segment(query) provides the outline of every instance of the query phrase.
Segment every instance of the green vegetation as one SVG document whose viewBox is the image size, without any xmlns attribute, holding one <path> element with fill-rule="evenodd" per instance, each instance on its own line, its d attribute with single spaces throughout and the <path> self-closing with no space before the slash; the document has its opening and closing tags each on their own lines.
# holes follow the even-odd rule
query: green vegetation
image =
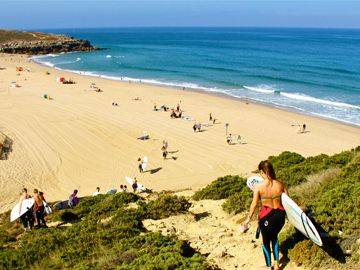
<svg viewBox="0 0 360 270">
<path fill-rule="evenodd" d="M 1 30 L 0 28 L 0 44 L 5 43 L 12 41 L 18 40 L 25 41 L 33 41 L 50 40 L 54 40 L 58 39 L 54 35 L 45 33 L 33 32 L 27 32 L 12 30 Z"/>
<path fill-rule="evenodd" d="M 142 198 L 130 193 L 118 193 L 120 194 L 100 195 L 83 199 L 75 209 L 58 211 L 50 216 L 52 220 L 63 221 L 63 224 L 69 221 L 75 221 L 72 226 L 66 228 L 61 225 L 47 229 L 36 229 L 31 233 L 25 234 L 18 223 L 5 222 L 9 217 L 9 212 L 1 214 L 0 247 L 0 269 L 135 269 L 216 269 L 206 262 L 206 257 L 202 256 L 194 251 L 187 242 L 180 240 L 175 236 L 163 236 L 159 233 L 149 233 L 143 227 L 141 221 L 147 218 L 159 219 L 187 211 L 191 204 L 183 197 L 164 195 L 146 204 Z M 136 202 L 137 208 L 127 208 L 127 204 Z M 12 230 L 9 226 L 16 226 Z M 18 241 L 14 238 L 20 236 Z"/>
<path fill-rule="evenodd" d="M 46 229 L 38 229 L 29 234 L 24 233 L 18 222 L 8 223 L 10 211 L 0 215 L 0 269 L 175 269 L 215 269 L 216 267 L 209 264 L 204 257 L 194 251 L 186 241 L 179 240 L 176 236 L 163 236 L 159 233 L 151 233 L 146 231 L 142 224 L 143 219 L 160 219 L 187 212 L 191 205 L 185 198 L 163 193 L 156 199 L 147 203 L 144 199 L 131 193 L 120 193 L 86 198 L 74 209 L 57 211 L 49 216 L 52 221 L 60 221 L 59 226 Z M 360 147 L 331 156 L 321 155 L 305 158 L 296 153 L 286 152 L 269 158 L 275 168 L 278 180 L 284 182 L 289 189 L 291 197 L 308 212 L 318 213 L 314 218 L 315 224 L 321 232 L 328 233 L 330 237 L 323 240 L 325 246 L 319 247 L 306 238 L 293 227 L 281 233 L 279 237 L 281 252 L 297 265 L 302 265 L 308 268 L 354 269 L 360 262 L 360 198 Z M 195 193 L 193 200 L 210 199 L 225 199 L 223 209 L 229 213 L 248 210 L 252 199 L 252 192 L 246 185 L 246 179 L 238 176 L 227 176 L 219 178 L 205 188 Z M 73 226 L 65 226 L 69 221 Z"/>
<path fill-rule="evenodd" d="M 298 265 L 303 265 L 307 267 L 319 267 L 333 260 L 341 262 L 360 263 L 360 240 L 348 248 L 352 254 L 351 258 L 346 258 L 340 246 L 347 239 L 356 235 L 360 238 L 360 150 L 360 146 L 354 149 L 330 156 L 323 154 L 317 156 L 305 158 L 296 153 L 284 152 L 277 156 L 272 156 L 268 158 L 274 167 L 277 179 L 283 182 L 291 192 L 291 196 L 298 204 L 309 212 L 319 214 L 314 218 L 321 231 L 329 234 L 330 238 L 325 239 L 323 248 L 318 247 L 293 228 L 280 234 L 279 239 L 282 252 Z M 194 195 L 193 199 L 197 200 L 202 199 L 227 199 L 222 208 L 229 213 L 248 210 L 252 199 L 252 193 L 246 185 L 246 180 L 238 176 L 228 176 L 218 179 Z"/>
</svg>

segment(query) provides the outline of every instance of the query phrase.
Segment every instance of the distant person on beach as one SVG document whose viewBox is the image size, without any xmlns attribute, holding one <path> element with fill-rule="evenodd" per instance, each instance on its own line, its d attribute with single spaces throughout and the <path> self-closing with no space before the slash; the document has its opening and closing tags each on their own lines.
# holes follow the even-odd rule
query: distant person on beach
<svg viewBox="0 0 360 270">
<path fill-rule="evenodd" d="M 303 123 L 302 129 L 302 133 L 305 133 L 306 129 L 306 125 L 304 124 Z"/>
<path fill-rule="evenodd" d="M 227 137 L 227 142 L 230 146 L 232 140 L 231 135 L 230 133 Z"/>
<path fill-rule="evenodd" d="M 212 115 L 210 112 L 209 117 L 209 121 L 212 121 L 213 120 Z"/>
<path fill-rule="evenodd" d="M 178 103 L 177 107 L 177 111 L 178 113 L 180 109 L 180 105 Z"/>
<path fill-rule="evenodd" d="M 100 194 L 100 187 L 97 187 L 95 192 L 94 192 L 92 196 L 96 196 Z"/>
<path fill-rule="evenodd" d="M 133 190 L 133 193 L 136 193 L 137 186 L 137 182 L 136 178 L 134 178 L 132 186 Z"/>
<path fill-rule="evenodd" d="M 70 195 L 68 202 L 68 206 L 71 208 L 72 208 L 78 205 L 79 201 L 77 196 L 78 190 L 75 189 L 73 192 L 74 193 Z"/>
<path fill-rule="evenodd" d="M 200 122 L 197 126 L 198 132 L 202 131 L 201 130 L 201 124 Z"/>
<path fill-rule="evenodd" d="M 213 123 L 214 125 L 216 120 L 214 116 L 213 118 Z"/>
<path fill-rule="evenodd" d="M 297 133 L 300 134 L 301 132 L 301 128 L 299 124 L 297 127 Z"/>
<path fill-rule="evenodd" d="M 156 103 L 154 103 L 154 111 L 157 111 Z"/>
<path fill-rule="evenodd" d="M 168 146 L 168 145 L 166 141 L 164 139 L 163 141 L 163 147 L 165 147 L 166 151 Z"/>
<path fill-rule="evenodd" d="M 241 144 L 241 137 L 239 133 L 238 138 L 239 139 L 237 139 L 239 144 Z"/>
<path fill-rule="evenodd" d="M 141 174 L 143 172 L 143 168 L 142 167 L 143 162 L 140 157 L 139 159 L 138 157 L 139 170 Z"/>
<path fill-rule="evenodd" d="M 196 123 L 194 123 L 193 128 L 194 132 L 196 132 L 197 127 Z"/>
<path fill-rule="evenodd" d="M 178 117 L 179 118 L 183 117 L 182 116 L 182 111 L 180 110 Z"/>
<path fill-rule="evenodd" d="M 266 266 L 261 267 L 261 269 L 272 269 L 270 243 L 271 241 L 274 259 L 275 263 L 274 268 L 276 270 L 280 270 L 279 261 L 279 249 L 278 234 L 282 228 L 285 222 L 285 210 L 281 204 L 281 195 L 284 191 L 286 195 L 288 195 L 288 191 L 283 183 L 275 179 L 275 173 L 273 167 L 270 162 L 266 160 L 267 161 L 261 161 L 258 166 L 261 176 L 264 180 L 255 185 L 253 195 L 253 199 L 248 217 L 243 224 L 243 228 L 247 228 L 250 221 L 255 211 L 258 204 L 259 198 L 261 202 L 261 210 L 258 219 L 263 241 L 263 249 L 265 258 Z"/>
<path fill-rule="evenodd" d="M 124 185 L 124 189 L 123 189 L 125 193 L 128 192 L 127 187 L 128 186 Z"/>
<path fill-rule="evenodd" d="M 124 186 L 122 185 L 120 185 L 120 191 L 119 189 L 118 193 L 125 192 L 124 190 Z"/>
<path fill-rule="evenodd" d="M 25 232 L 27 232 L 31 231 L 34 223 L 33 220 L 34 220 L 33 215 L 32 209 L 31 207 L 28 211 L 21 216 L 20 215 L 20 219 L 23 225 Z M 23 188 L 21 197 L 20 198 L 19 215 L 21 214 L 22 204 L 22 202 L 26 199 L 28 199 L 32 197 L 28 194 L 27 193 L 27 189 L 25 188 Z M 30 230 L 27 229 L 28 225 L 29 223 Z"/>
<path fill-rule="evenodd" d="M 46 224 L 44 217 L 45 207 L 37 189 L 34 189 L 34 202 L 35 200 L 34 207 L 34 214 L 37 221 L 37 227 L 40 228 L 41 226 L 41 221 L 43 224 L 43 226 L 47 228 L 48 227 Z"/>
<path fill-rule="evenodd" d="M 166 160 L 167 154 L 167 150 L 164 144 L 162 147 L 163 157 L 163 159 Z"/>
</svg>

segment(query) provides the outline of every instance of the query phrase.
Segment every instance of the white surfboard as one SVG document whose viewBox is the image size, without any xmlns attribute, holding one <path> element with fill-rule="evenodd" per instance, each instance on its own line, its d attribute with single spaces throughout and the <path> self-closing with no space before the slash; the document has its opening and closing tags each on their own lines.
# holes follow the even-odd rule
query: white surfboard
<svg viewBox="0 0 360 270">
<path fill-rule="evenodd" d="M 311 221 L 307 216 L 295 202 L 288 196 L 284 192 L 281 195 L 281 203 L 284 208 L 286 212 L 287 217 L 290 223 L 303 234 L 317 245 L 322 246 L 322 240 L 317 230 Z M 263 181 L 263 178 L 256 176 L 252 176 L 247 179 L 247 184 L 250 189 L 253 190 L 256 183 Z"/>
<path fill-rule="evenodd" d="M 17 204 L 15 206 L 12 210 L 11 212 L 10 219 L 11 222 L 17 219 L 28 211 L 34 204 L 34 199 L 30 198 L 22 201 L 22 205 L 21 210 L 19 215 L 20 202 Z"/>
<path fill-rule="evenodd" d="M 43 202 L 45 208 L 45 212 L 48 214 L 51 214 L 52 212 L 52 210 L 50 206 L 44 201 Z"/>
<path fill-rule="evenodd" d="M 247 185 L 253 192 L 255 185 L 256 184 L 264 180 L 262 177 L 256 176 L 251 176 L 253 177 L 249 177 L 247 180 Z"/>
<path fill-rule="evenodd" d="M 132 187 L 133 183 L 133 179 L 132 179 L 129 177 L 125 177 L 126 180 Z M 145 191 L 146 191 L 146 188 L 142 186 L 139 182 L 137 182 L 137 186 L 140 190 Z"/>
<path fill-rule="evenodd" d="M 297 228 L 300 232 L 319 246 L 323 246 L 322 240 L 317 230 L 311 221 L 308 217 L 296 203 L 288 196 L 284 193 L 282 193 L 281 197 L 281 201 L 284 208 L 286 212 L 287 217 L 291 224 Z"/>
<path fill-rule="evenodd" d="M 148 161 L 148 158 L 145 156 L 142 161 L 143 161 L 142 165 L 142 169 L 145 169 L 147 165 Z"/>
</svg>

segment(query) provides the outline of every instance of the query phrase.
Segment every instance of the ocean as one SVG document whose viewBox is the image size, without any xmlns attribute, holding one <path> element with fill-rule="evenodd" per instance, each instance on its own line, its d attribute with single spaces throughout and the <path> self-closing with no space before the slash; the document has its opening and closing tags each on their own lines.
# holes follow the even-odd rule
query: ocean
<svg viewBox="0 0 360 270">
<path fill-rule="evenodd" d="M 71 72 L 85 72 L 85 75 L 125 81 L 131 80 L 153 85 L 197 91 L 225 95 L 232 98 L 237 98 L 251 102 L 353 125 L 360 127 L 360 29 L 319 29 L 285 28 L 205 28 L 188 27 L 184 28 L 117 28 L 65 29 L 36 29 L 36 31 L 69 35 L 75 38 L 88 39 L 92 45 L 109 50 L 90 52 L 79 52 L 38 56 L 32 57 L 35 62 Z"/>
</svg>

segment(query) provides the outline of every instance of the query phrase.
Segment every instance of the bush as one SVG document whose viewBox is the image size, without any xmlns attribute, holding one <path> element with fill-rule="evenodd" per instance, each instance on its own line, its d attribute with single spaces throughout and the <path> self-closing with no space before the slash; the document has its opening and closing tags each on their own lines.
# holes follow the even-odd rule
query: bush
<svg viewBox="0 0 360 270">
<path fill-rule="evenodd" d="M 220 177 L 209 185 L 203 189 L 196 192 L 192 197 L 192 199 L 197 200 L 207 199 L 218 200 L 227 198 L 237 193 L 242 191 L 242 190 L 246 184 L 246 179 L 242 178 L 237 175 L 233 176 L 227 175 L 229 176 Z"/>
</svg>

